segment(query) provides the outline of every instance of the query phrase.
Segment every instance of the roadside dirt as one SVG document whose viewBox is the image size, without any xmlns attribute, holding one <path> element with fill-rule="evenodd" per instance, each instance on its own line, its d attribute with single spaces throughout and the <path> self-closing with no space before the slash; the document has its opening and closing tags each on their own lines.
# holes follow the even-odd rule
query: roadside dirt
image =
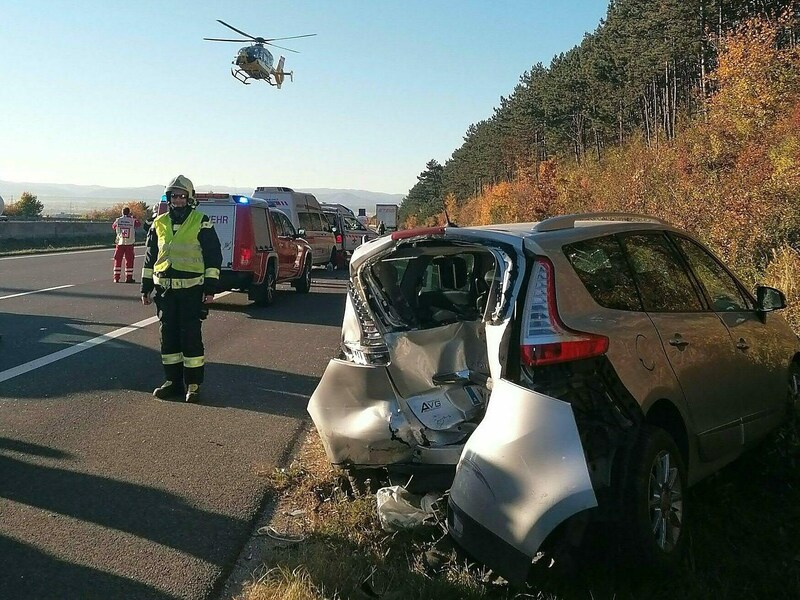
<svg viewBox="0 0 800 600">
<path fill-rule="evenodd" d="M 296 449 L 288 467 L 258 474 L 270 478 L 274 484 L 275 490 L 266 502 L 254 525 L 253 530 L 226 582 L 218 596 L 217 600 L 228 600 L 240 597 L 246 585 L 256 581 L 278 562 L 274 558 L 283 549 L 298 543 L 308 531 L 310 524 L 306 517 L 314 508 L 308 505 L 308 495 L 291 485 L 295 478 L 307 469 L 324 471 L 330 468 L 314 427 L 310 427 Z"/>
</svg>

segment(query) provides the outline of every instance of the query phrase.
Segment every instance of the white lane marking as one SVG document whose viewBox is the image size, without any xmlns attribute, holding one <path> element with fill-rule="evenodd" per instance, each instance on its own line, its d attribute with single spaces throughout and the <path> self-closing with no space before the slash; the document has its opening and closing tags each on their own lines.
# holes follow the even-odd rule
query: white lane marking
<svg viewBox="0 0 800 600">
<path fill-rule="evenodd" d="M 133 324 L 85 341 L 73 346 L 0 372 L 0 383 L 68 357 L 143 328 L 158 321 L 158 316 L 153 316 Z M 219 298 L 232 293 L 228 291 L 217 294 L 214 298 Z"/>
<path fill-rule="evenodd" d="M 310 396 L 306 394 L 303 394 L 267 388 L 258 388 L 262 391 L 280 395 L 285 395 L 292 396 L 306 400 L 310 399 Z"/>
<path fill-rule="evenodd" d="M 114 248 L 103 248 L 99 249 L 75 251 L 51 253 L 39 254 L 33 254 L 17 256 L 0 257 L 0 261 L 5 260 L 15 260 L 29 258 L 45 257 L 60 256 L 78 254 L 98 252 L 106 252 L 113 253 Z"/>
<path fill-rule="evenodd" d="M 137 330 L 158 321 L 158 317 L 154 316 L 133 324 L 85 341 L 73 346 L 39 358 L 10 369 L 0 372 L 0 382 L 6 381 L 10 379 L 68 357 L 88 349 Z"/>
<path fill-rule="evenodd" d="M 3 296 L 0 296 L 0 300 L 23 296 L 55 290 L 67 288 L 74 287 L 75 284 L 67 284 L 69 285 L 64 285 L 47 288 L 38 290 L 30 291 Z"/>
</svg>

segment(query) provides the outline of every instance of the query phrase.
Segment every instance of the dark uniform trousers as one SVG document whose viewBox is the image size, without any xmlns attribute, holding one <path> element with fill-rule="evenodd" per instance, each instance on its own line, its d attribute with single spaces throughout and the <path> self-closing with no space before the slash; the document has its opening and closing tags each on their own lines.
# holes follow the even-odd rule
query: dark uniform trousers
<svg viewBox="0 0 800 600">
<path fill-rule="evenodd" d="M 157 286 L 154 299 L 160 321 L 162 362 L 167 380 L 179 383 L 183 381 L 186 385 L 203 383 L 204 371 L 204 349 L 201 330 L 202 319 L 207 315 L 207 310 L 203 302 L 203 285 L 199 285 L 182 289 L 167 289 Z"/>
</svg>

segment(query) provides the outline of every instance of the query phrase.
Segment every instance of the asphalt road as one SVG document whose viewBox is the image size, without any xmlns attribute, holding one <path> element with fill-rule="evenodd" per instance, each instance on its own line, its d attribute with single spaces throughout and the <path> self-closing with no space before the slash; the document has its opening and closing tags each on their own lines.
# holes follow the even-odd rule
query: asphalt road
<svg viewBox="0 0 800 600">
<path fill-rule="evenodd" d="M 154 308 L 140 305 L 137 285 L 113 284 L 111 250 L 0 259 L 0 481 L 0 598 L 205 598 L 217 591 L 247 538 L 265 493 L 264 479 L 257 474 L 285 463 L 307 420 L 306 402 L 339 342 L 345 287 L 343 277 L 316 270 L 312 294 L 299 295 L 290 286 L 280 286 L 275 305 L 265 308 L 252 307 L 242 293 L 218 298 L 204 327 L 207 363 L 201 405 L 157 401 L 150 392 L 163 381 Z M 138 280 L 142 260 L 138 257 L 135 272 Z"/>
</svg>

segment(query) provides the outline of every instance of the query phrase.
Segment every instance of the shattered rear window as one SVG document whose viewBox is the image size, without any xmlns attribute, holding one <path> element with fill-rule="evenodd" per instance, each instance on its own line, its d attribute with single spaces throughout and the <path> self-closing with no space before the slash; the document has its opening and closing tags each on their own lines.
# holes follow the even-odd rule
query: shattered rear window
<svg viewBox="0 0 800 600">
<path fill-rule="evenodd" d="M 405 256 L 399 252 L 372 265 L 370 272 L 375 285 L 373 289 L 379 294 L 379 306 L 390 321 L 398 321 L 408 328 L 430 328 L 459 321 L 476 321 L 482 319 L 489 297 L 496 268 L 493 255 L 489 251 L 471 250 L 443 249 L 439 252 L 432 248 L 421 252 L 417 251 Z"/>
</svg>

